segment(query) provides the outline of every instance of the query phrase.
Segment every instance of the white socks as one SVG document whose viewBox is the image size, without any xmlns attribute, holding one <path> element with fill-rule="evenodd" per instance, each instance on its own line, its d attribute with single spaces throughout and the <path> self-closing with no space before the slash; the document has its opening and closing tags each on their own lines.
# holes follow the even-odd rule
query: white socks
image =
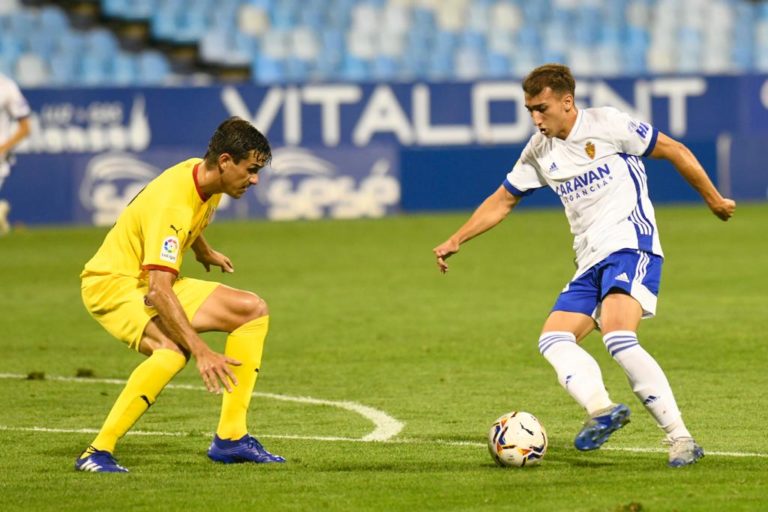
<svg viewBox="0 0 768 512">
<path fill-rule="evenodd" d="M 581 406 L 585 408 L 590 416 L 602 409 L 609 407 L 612 403 L 604 386 L 600 369 L 595 359 L 577 344 L 575 336 L 569 332 L 552 331 L 543 333 L 539 340 L 539 351 L 555 369 L 560 383 L 566 390 Z"/>
<path fill-rule="evenodd" d="M 622 367 L 635 394 L 670 439 L 681 437 L 691 437 L 683 421 L 668 381 L 663 371 L 653 357 L 639 345 L 636 334 L 630 331 L 614 331 L 604 335 L 603 340 L 607 349 L 616 362 Z M 611 401 L 604 385 L 600 369 L 594 358 L 578 345 L 574 335 L 569 332 L 550 331 L 542 334 L 539 340 L 539 351 L 555 369 L 560 383 L 573 398 L 591 415 L 612 405 Z"/>
<path fill-rule="evenodd" d="M 603 340 L 607 349 L 616 362 L 622 367 L 635 394 L 654 418 L 659 426 L 666 432 L 669 438 L 691 437 L 684 424 L 668 381 L 663 371 L 653 357 L 639 345 L 636 334 L 631 331 L 614 331 L 604 335 Z"/>
</svg>

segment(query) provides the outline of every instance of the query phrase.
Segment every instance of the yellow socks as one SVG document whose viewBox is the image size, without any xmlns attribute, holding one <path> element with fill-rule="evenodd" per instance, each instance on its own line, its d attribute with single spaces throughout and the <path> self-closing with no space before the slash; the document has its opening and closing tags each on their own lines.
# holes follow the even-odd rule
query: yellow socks
<svg viewBox="0 0 768 512">
<path fill-rule="evenodd" d="M 166 349 L 157 350 L 134 370 L 112 408 L 96 438 L 86 452 L 94 450 L 102 450 L 114 453 L 116 442 L 122 438 L 156 400 L 161 391 L 186 364 L 185 356 L 175 351 Z M 265 316 L 246 323 L 231 333 L 227 339 L 225 350 L 225 354 L 241 362 L 241 366 L 231 366 L 239 384 L 233 387 L 232 393 L 224 392 L 220 419 L 216 433 L 222 439 L 236 440 L 247 434 L 247 413 L 252 393 L 256 382 L 261 361 L 264 342 L 268 331 L 269 317 Z"/>
<path fill-rule="evenodd" d="M 107 451 L 113 454 L 117 441 L 132 427 L 155 400 L 161 391 L 170 381 L 186 365 L 186 360 L 183 355 L 175 351 L 167 349 L 157 350 L 134 370 L 121 393 L 112 408 L 98 435 L 91 445 L 93 449 Z"/>
<path fill-rule="evenodd" d="M 220 439 L 238 440 L 247 434 L 247 412 L 258 374 L 261 361 L 264 342 L 268 331 L 269 317 L 265 316 L 250 321 L 237 328 L 227 338 L 225 350 L 225 355 L 240 361 L 241 365 L 231 367 L 238 381 L 238 385 L 233 387 L 232 393 L 224 391 L 220 418 L 216 433 Z"/>
</svg>

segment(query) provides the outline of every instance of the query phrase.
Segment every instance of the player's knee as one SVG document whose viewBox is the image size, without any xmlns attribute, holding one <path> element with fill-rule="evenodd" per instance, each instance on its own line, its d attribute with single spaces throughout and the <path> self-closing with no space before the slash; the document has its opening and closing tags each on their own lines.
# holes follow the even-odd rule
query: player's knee
<svg viewBox="0 0 768 512">
<path fill-rule="evenodd" d="M 158 350 L 170 350 L 184 356 L 185 360 L 189 361 L 191 356 L 189 352 L 185 349 L 169 339 L 164 339 L 161 337 L 160 339 L 145 335 L 142 339 L 139 346 L 139 351 L 148 357 Z"/>
<path fill-rule="evenodd" d="M 149 356 L 153 354 L 155 350 L 160 350 L 162 349 L 174 351 L 184 356 L 187 361 L 190 359 L 190 353 L 184 348 L 180 346 L 169 337 L 159 317 L 155 317 L 148 322 L 146 326 L 139 344 L 139 351 L 145 355 Z"/>
<path fill-rule="evenodd" d="M 160 347 L 159 348 L 172 351 L 177 353 L 181 355 L 185 358 L 185 362 L 189 362 L 191 355 L 185 348 L 181 347 L 173 342 Z"/>
<path fill-rule="evenodd" d="M 268 306 L 265 300 L 255 294 L 248 292 L 244 292 L 240 298 L 237 305 L 237 313 L 246 321 L 248 321 L 265 316 L 269 314 Z"/>
</svg>

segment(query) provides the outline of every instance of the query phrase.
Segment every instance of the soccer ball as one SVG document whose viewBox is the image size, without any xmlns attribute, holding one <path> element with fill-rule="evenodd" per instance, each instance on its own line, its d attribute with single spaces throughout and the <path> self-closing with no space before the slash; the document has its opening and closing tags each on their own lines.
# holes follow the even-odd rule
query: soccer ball
<svg viewBox="0 0 768 512">
<path fill-rule="evenodd" d="M 526 412 L 513 411 L 503 415 L 493 422 L 488 435 L 488 447 L 491 455 L 498 465 L 506 467 L 511 466 L 522 467 L 535 465 L 539 463 L 546 453 L 547 445 L 547 438 L 546 431 L 535 416 Z"/>
</svg>

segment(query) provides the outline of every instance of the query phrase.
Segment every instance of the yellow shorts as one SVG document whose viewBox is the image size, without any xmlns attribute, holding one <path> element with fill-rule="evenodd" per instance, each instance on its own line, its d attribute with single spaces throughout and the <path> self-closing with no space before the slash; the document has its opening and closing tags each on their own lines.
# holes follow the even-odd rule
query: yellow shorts
<svg viewBox="0 0 768 512">
<path fill-rule="evenodd" d="M 148 282 L 131 277 L 112 275 L 91 275 L 83 278 L 81 284 L 81 295 L 86 308 L 91 315 L 95 319 L 112 335 L 137 351 L 147 324 L 157 313 L 156 309 L 145 304 L 145 297 L 148 292 Z M 191 321 L 197 311 L 202 304 L 219 285 L 220 283 L 180 277 L 174 283 L 173 290 L 178 298 L 187 317 Z"/>
</svg>

